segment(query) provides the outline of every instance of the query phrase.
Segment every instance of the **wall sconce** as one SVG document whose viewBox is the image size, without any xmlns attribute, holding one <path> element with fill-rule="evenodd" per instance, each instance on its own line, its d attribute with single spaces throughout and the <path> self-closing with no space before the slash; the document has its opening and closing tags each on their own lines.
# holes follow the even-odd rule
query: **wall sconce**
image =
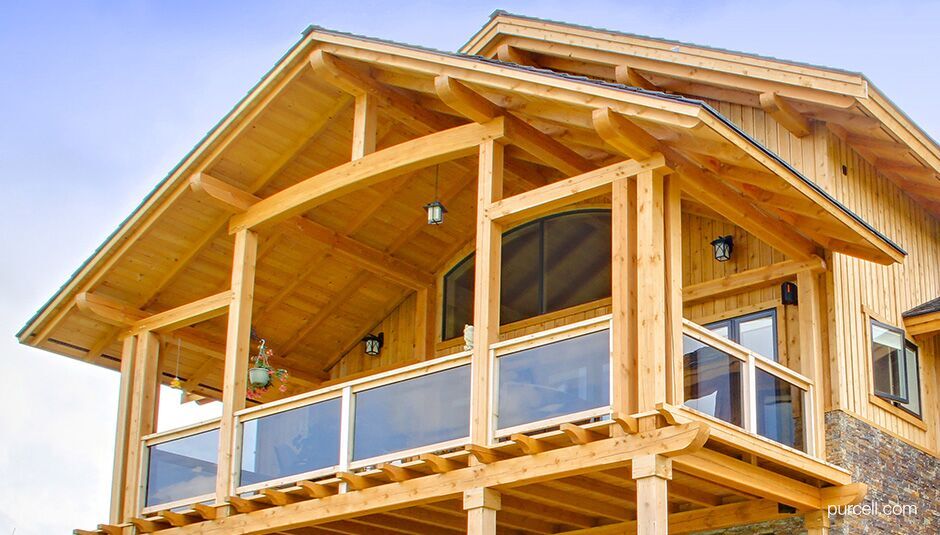
<svg viewBox="0 0 940 535">
<path fill-rule="evenodd" d="M 711 242 L 712 247 L 713 245 L 715 259 L 720 262 L 724 262 L 730 260 L 733 249 L 733 237 L 730 235 L 719 237 Z"/>
<path fill-rule="evenodd" d="M 781 284 L 781 301 L 783 305 L 798 305 L 798 289 L 796 284 L 788 281 Z"/>
<path fill-rule="evenodd" d="M 364 351 L 367 355 L 374 356 L 379 355 L 381 349 L 384 344 L 384 332 L 377 335 L 369 334 L 361 340 L 364 344 Z"/>
<path fill-rule="evenodd" d="M 439 164 L 436 168 L 434 201 L 427 204 L 423 207 L 427 210 L 427 221 L 429 225 L 439 225 L 443 223 L 444 215 L 447 211 L 443 204 L 439 200 L 438 186 L 439 184 Z"/>
</svg>

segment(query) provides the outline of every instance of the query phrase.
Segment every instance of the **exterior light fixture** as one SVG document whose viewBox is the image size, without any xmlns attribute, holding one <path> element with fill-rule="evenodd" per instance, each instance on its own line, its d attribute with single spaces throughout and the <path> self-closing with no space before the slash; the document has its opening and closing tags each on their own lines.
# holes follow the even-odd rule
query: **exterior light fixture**
<svg viewBox="0 0 940 535">
<path fill-rule="evenodd" d="M 364 351 L 367 355 L 374 356 L 378 356 L 382 347 L 384 344 L 384 333 L 379 333 L 378 335 L 370 334 L 363 338 L 362 341 L 364 344 Z"/>
<path fill-rule="evenodd" d="M 719 237 L 712 241 L 711 244 L 714 250 L 714 256 L 717 261 L 722 262 L 728 261 L 731 257 L 733 249 L 733 237 L 729 235 Z"/>
<path fill-rule="evenodd" d="M 438 190 L 439 178 L 439 164 L 436 168 L 434 201 L 427 204 L 423 207 L 427 210 L 428 217 L 427 221 L 429 225 L 439 225 L 443 223 L 444 215 L 447 211 L 443 204 L 439 200 Z"/>
<path fill-rule="evenodd" d="M 798 289 L 796 284 L 788 281 L 781 284 L 781 302 L 785 305 L 798 305 Z"/>
</svg>

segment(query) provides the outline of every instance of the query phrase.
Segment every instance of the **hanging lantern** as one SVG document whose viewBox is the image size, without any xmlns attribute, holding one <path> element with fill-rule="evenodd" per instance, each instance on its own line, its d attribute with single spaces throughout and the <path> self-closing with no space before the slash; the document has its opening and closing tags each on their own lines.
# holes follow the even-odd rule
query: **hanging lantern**
<svg viewBox="0 0 940 535">
<path fill-rule="evenodd" d="M 719 237 L 711 242 L 712 247 L 713 245 L 715 259 L 720 262 L 724 262 L 730 260 L 733 249 L 733 237 L 730 235 Z"/>
<path fill-rule="evenodd" d="M 381 349 L 384 344 L 384 333 L 379 333 L 378 335 L 370 334 L 363 338 L 362 341 L 364 344 L 364 351 L 367 355 L 374 356 L 379 355 Z"/>
<path fill-rule="evenodd" d="M 443 204 L 439 200 L 438 190 L 439 176 L 439 164 L 436 169 L 435 186 L 435 200 L 425 205 L 424 208 L 427 212 L 428 217 L 427 221 L 429 225 L 439 225 L 443 223 L 444 215 L 447 211 Z"/>
</svg>

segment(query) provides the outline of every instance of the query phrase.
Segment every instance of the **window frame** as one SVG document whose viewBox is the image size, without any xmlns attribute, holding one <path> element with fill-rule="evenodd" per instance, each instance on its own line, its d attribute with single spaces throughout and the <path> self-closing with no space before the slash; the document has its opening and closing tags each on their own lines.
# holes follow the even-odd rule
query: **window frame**
<svg viewBox="0 0 940 535">
<path fill-rule="evenodd" d="M 891 402 L 894 406 L 919 419 L 923 420 L 923 401 L 921 387 L 920 360 L 919 346 L 906 338 L 904 339 L 905 359 L 905 374 L 909 365 L 907 359 L 908 349 L 912 347 L 915 361 L 914 368 L 914 374 L 916 381 L 916 386 L 918 397 L 918 402 L 919 410 L 918 413 L 904 405 L 910 404 L 911 385 L 908 381 L 908 402 L 905 404 L 898 402 Z"/>
<path fill-rule="evenodd" d="M 908 403 L 910 396 L 910 385 L 906 384 L 907 359 L 906 350 L 906 345 L 907 341 L 904 330 L 898 327 L 893 326 L 873 317 L 869 316 L 868 334 L 869 360 L 871 375 L 871 385 L 874 395 L 896 406 L 897 403 Z M 899 377 L 902 372 L 905 376 L 905 388 L 907 395 L 907 399 L 900 395 L 896 395 L 889 392 L 880 391 L 877 387 L 874 380 L 875 360 L 874 346 L 875 342 L 873 330 L 874 325 L 878 327 L 898 335 L 901 339 L 900 356 L 900 363 L 898 369 Z"/>
<path fill-rule="evenodd" d="M 593 300 L 556 310 L 546 311 L 545 282 L 545 243 L 544 223 L 549 220 L 578 214 L 593 213 L 612 215 L 612 208 L 600 206 L 589 207 L 565 210 L 520 223 L 505 231 L 501 235 L 501 240 L 506 236 L 534 225 L 539 225 L 539 253 L 538 264 L 539 268 L 538 299 L 540 313 L 528 318 L 523 318 L 513 322 L 503 323 L 500 318 L 500 326 L 510 325 L 560 311 L 609 298 L 610 294 L 597 300 Z M 443 273 L 440 280 L 440 317 L 438 323 L 440 330 L 439 342 L 444 343 L 458 340 L 463 335 L 462 331 L 448 338 L 446 336 L 448 302 L 446 283 L 448 277 L 467 262 L 475 259 L 475 251 L 471 249 L 471 251 L 451 265 L 450 269 Z M 471 300 L 471 321 L 473 303 Z"/>
<path fill-rule="evenodd" d="M 903 328 L 893 326 L 882 317 L 865 305 L 861 305 L 862 313 L 867 320 L 865 324 L 868 356 L 867 365 L 869 384 L 869 399 L 870 403 L 909 423 L 923 431 L 927 431 L 927 427 L 923 400 L 922 377 L 920 369 L 920 347 L 909 337 Z M 899 402 L 879 396 L 875 393 L 874 380 L 874 356 L 872 350 L 872 321 L 902 333 L 902 338 L 905 349 L 910 345 L 916 349 L 916 355 L 917 363 L 916 367 L 917 393 L 921 396 L 920 415 L 902 406 Z M 907 357 L 905 353 L 905 367 Z M 908 385 L 909 392 L 912 386 Z"/>
<path fill-rule="evenodd" d="M 780 363 L 779 332 L 779 325 L 777 307 L 770 307 L 766 309 L 720 319 L 712 322 L 701 325 L 710 330 L 714 327 L 719 327 L 723 325 L 727 325 L 729 334 L 728 339 L 740 345 L 740 324 L 747 321 L 758 319 L 765 317 L 771 317 L 773 324 L 773 341 L 772 346 L 774 351 L 774 355 L 762 355 L 753 351 L 748 348 L 754 354 L 776 363 Z"/>
</svg>

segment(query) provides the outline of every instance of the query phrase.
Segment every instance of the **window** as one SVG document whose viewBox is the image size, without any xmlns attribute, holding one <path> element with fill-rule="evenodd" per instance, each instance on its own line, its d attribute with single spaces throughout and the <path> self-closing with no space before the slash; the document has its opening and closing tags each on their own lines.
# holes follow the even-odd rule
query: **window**
<svg viewBox="0 0 940 535">
<path fill-rule="evenodd" d="M 764 311 L 710 323 L 705 326 L 714 333 L 729 339 L 743 346 L 757 354 L 778 362 L 777 346 L 776 309 L 770 309 Z"/>
<path fill-rule="evenodd" d="M 611 235 L 609 210 L 585 210 L 554 215 L 531 222 L 506 232 L 502 237 L 500 323 L 506 324 L 611 296 Z M 462 336 L 464 326 L 473 322 L 474 258 L 471 254 L 444 276 L 442 326 L 443 340 Z"/>
<path fill-rule="evenodd" d="M 905 340 L 904 331 L 871 319 L 872 353 L 872 372 L 874 389 L 876 395 L 889 401 L 894 405 L 918 417 L 922 416 L 919 369 L 919 358 L 917 345 Z"/>
</svg>

